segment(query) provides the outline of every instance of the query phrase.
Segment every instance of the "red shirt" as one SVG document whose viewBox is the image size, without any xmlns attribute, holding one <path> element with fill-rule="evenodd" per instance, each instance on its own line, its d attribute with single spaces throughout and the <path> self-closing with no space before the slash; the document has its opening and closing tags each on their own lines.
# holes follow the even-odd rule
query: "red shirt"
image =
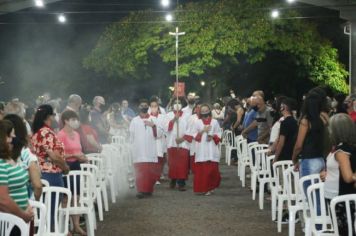
<svg viewBox="0 0 356 236">
<path fill-rule="evenodd" d="M 44 126 L 40 129 L 32 136 L 31 141 L 34 153 L 38 158 L 39 164 L 42 172 L 51 173 L 61 173 L 62 171 L 58 166 L 52 163 L 48 156 L 47 151 L 57 151 L 61 154 L 64 160 L 64 147 L 62 142 L 58 138 L 52 129 L 47 126 Z"/>
<path fill-rule="evenodd" d="M 87 135 L 92 135 L 97 143 L 99 143 L 99 140 L 97 132 L 89 125 L 85 124 L 81 124 L 80 131 L 80 137 L 83 153 L 96 153 L 98 152 L 97 148 L 90 144 L 88 140 L 87 139 Z"/>
<path fill-rule="evenodd" d="M 350 112 L 349 114 L 351 118 L 353 121 L 354 122 L 356 122 L 356 111 L 352 111 L 354 112 Z"/>
</svg>

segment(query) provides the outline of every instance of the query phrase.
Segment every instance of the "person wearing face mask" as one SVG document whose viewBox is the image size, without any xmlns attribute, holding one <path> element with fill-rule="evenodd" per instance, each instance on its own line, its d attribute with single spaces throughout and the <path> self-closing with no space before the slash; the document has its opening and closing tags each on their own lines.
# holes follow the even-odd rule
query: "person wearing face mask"
<svg viewBox="0 0 356 236">
<path fill-rule="evenodd" d="M 51 186 L 64 187 L 63 177 L 63 173 L 66 174 L 69 172 L 69 168 L 64 158 L 64 148 L 63 143 L 59 140 L 57 136 L 51 128 L 52 121 L 55 115 L 53 109 L 50 105 L 45 104 L 38 107 L 34 118 L 33 127 L 33 135 L 31 139 L 32 148 L 35 155 L 37 156 L 41 171 L 41 178 L 47 180 Z M 51 221 L 49 227 L 54 226 L 54 209 L 56 200 L 54 196 L 51 199 L 52 204 L 51 215 L 50 214 Z"/>
<path fill-rule="evenodd" d="M 160 176 L 158 160 L 157 153 L 157 147 L 156 138 L 160 136 L 161 131 L 157 126 L 157 118 L 148 114 L 149 104 L 147 100 L 143 99 L 139 103 L 139 115 L 132 119 L 129 129 L 131 143 L 132 145 L 132 154 L 135 171 L 135 176 L 137 193 L 136 197 L 140 199 L 143 198 L 150 197 L 154 190 L 154 186 L 156 182 Z"/>
<path fill-rule="evenodd" d="M 58 134 L 58 138 L 64 145 L 64 156 L 67 164 L 71 170 L 81 170 L 80 163 L 85 163 L 87 160 L 84 154 L 83 155 L 80 139 L 80 135 L 76 131 L 80 126 L 78 115 L 73 111 L 68 110 L 62 113 L 61 120 L 64 125 L 63 129 L 60 130 Z M 79 215 L 72 216 L 74 228 L 74 232 L 82 235 L 86 235 L 86 232 L 80 227 L 79 220 Z M 70 185 L 72 194 L 81 192 L 78 184 L 75 192 L 74 187 L 74 179 L 70 179 Z M 64 186 L 68 188 L 67 177 L 64 180 Z M 80 182 L 79 178 L 76 183 Z"/>
<path fill-rule="evenodd" d="M 192 133 L 195 126 L 195 124 L 200 118 L 200 109 L 202 104 L 199 102 L 198 101 L 193 109 L 193 115 L 190 116 L 188 122 L 188 133 Z M 193 174 L 194 174 L 195 156 L 195 140 L 193 139 L 190 141 L 189 139 L 190 145 L 190 169 Z"/>
<path fill-rule="evenodd" d="M 165 135 L 164 130 L 164 125 L 166 121 L 166 115 L 161 114 L 161 109 L 159 105 L 158 101 L 154 96 L 150 101 L 149 114 L 154 117 L 156 118 L 156 122 L 157 128 L 159 131 L 157 134 L 156 140 L 157 154 L 159 166 L 159 176 L 163 179 L 164 179 L 163 168 L 164 170 L 164 165 L 166 161 L 167 149 L 167 144 Z M 158 179 L 156 184 L 160 184 L 159 180 Z"/>
<path fill-rule="evenodd" d="M 173 105 L 172 111 L 167 114 L 167 121 L 165 128 L 166 133 L 167 131 L 168 164 L 169 168 L 169 177 L 171 180 L 170 184 L 170 188 L 174 189 L 178 184 L 178 191 L 186 191 L 185 182 L 188 178 L 189 170 L 189 143 L 185 140 L 185 136 L 188 131 L 188 122 L 189 116 L 183 114 L 181 102 L 180 100 L 176 100 Z"/>
<path fill-rule="evenodd" d="M 94 106 L 90 113 L 91 124 L 93 128 L 98 132 L 99 138 L 101 144 L 107 144 L 109 140 L 109 126 L 106 121 L 102 114 L 104 111 L 105 104 L 105 100 L 103 97 L 99 96 L 95 96 L 93 100 L 93 104 Z"/>
<path fill-rule="evenodd" d="M 195 100 L 195 95 L 193 93 L 189 93 L 187 97 L 187 106 L 182 109 L 183 113 L 186 115 L 191 116 L 193 112 L 193 109 L 195 105 L 196 99 Z"/>
<path fill-rule="evenodd" d="M 255 97 L 251 96 L 247 101 L 248 109 L 244 118 L 242 126 L 243 126 L 243 131 L 242 129 L 241 135 L 246 138 L 247 138 L 248 143 L 254 142 L 257 141 L 257 135 L 258 137 L 257 130 L 257 123 L 253 122 L 255 121 L 258 109 L 256 104 L 256 100 Z"/>
<path fill-rule="evenodd" d="M 2 120 L 0 123 L 0 211 L 12 214 L 22 218 L 25 222 L 29 222 L 33 220 L 34 214 L 32 208 L 29 204 L 28 197 L 27 185 L 29 178 L 27 171 L 20 165 L 16 161 L 11 158 L 12 140 L 15 137 L 15 133 L 13 125 L 9 120 Z M 9 236 L 16 236 L 21 234 L 18 228 L 15 226 Z M 33 235 L 33 233 L 29 235 Z"/>
<path fill-rule="evenodd" d="M 218 145 L 221 139 L 221 130 L 218 122 L 214 119 L 212 119 L 211 110 L 208 104 L 202 104 L 200 110 L 200 119 L 195 122 L 190 134 L 189 133 L 190 140 L 195 140 L 195 155 L 194 178 L 194 185 L 193 189 L 195 193 L 199 194 L 210 195 L 220 184 L 221 178 L 219 170 L 219 166 L 220 154 L 219 150 Z"/>
</svg>

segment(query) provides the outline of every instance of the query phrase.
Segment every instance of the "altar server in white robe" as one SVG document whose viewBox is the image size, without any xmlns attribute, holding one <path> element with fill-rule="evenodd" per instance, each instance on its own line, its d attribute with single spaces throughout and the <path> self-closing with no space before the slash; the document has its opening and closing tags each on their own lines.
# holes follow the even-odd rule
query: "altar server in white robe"
<svg viewBox="0 0 356 236">
<path fill-rule="evenodd" d="M 147 100 L 140 100 L 139 106 L 140 114 L 131 121 L 129 130 L 132 146 L 132 154 L 135 171 L 137 195 L 137 198 L 143 198 L 151 196 L 153 192 L 155 183 L 159 177 L 158 166 L 157 150 L 156 143 L 156 139 L 158 130 L 156 124 L 156 118 L 148 114 L 149 105 Z"/>
<path fill-rule="evenodd" d="M 212 118 L 211 111 L 209 105 L 205 104 L 201 106 L 200 111 L 200 115 L 201 119 L 195 122 L 195 125 L 193 131 L 190 135 L 195 141 L 195 157 L 194 174 L 193 189 L 195 193 L 208 195 L 220 185 L 221 178 L 219 170 L 220 153 L 218 145 L 221 140 L 221 130 L 218 121 Z"/>
<path fill-rule="evenodd" d="M 175 188 L 178 184 L 178 191 L 186 191 L 185 182 L 188 178 L 189 170 L 189 143 L 185 139 L 188 129 L 188 121 L 189 117 L 183 114 L 182 109 L 181 100 L 177 103 L 175 102 L 173 106 L 173 110 L 167 114 L 167 119 L 168 121 L 166 125 L 167 139 L 167 143 L 168 163 L 169 171 L 168 175 L 171 180 L 170 185 L 171 188 Z"/>
</svg>

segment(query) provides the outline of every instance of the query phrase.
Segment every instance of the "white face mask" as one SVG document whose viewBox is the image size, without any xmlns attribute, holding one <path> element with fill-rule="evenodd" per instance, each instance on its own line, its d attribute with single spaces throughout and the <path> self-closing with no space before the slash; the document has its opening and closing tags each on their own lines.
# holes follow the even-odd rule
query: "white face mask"
<svg viewBox="0 0 356 236">
<path fill-rule="evenodd" d="M 174 103 L 173 108 L 175 111 L 180 111 L 182 107 L 182 105 L 180 104 L 175 104 Z"/>
<path fill-rule="evenodd" d="M 80 126 L 80 122 L 77 120 L 70 120 L 68 125 L 73 129 L 78 129 Z"/>
</svg>

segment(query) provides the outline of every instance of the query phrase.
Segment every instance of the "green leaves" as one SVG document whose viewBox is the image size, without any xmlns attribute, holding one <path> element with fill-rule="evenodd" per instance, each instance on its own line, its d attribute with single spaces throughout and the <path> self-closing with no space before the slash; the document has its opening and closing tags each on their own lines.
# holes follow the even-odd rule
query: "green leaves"
<svg viewBox="0 0 356 236">
<path fill-rule="evenodd" d="M 179 57 L 180 63 L 180 77 L 203 76 L 208 72 L 220 71 L 227 66 L 232 66 L 238 62 L 237 58 L 241 56 L 247 57 L 249 63 L 255 63 L 264 60 L 266 53 L 272 51 L 281 51 L 291 55 L 304 74 L 317 83 L 327 85 L 337 91 L 347 92 L 347 86 L 346 82 L 347 72 L 338 60 L 337 50 L 333 48 L 329 42 L 321 38 L 317 31 L 316 26 L 309 22 L 290 18 L 298 16 L 298 12 L 292 11 L 283 12 L 284 19 L 271 20 L 269 14 L 269 9 L 275 2 L 271 0 L 221 0 L 195 3 L 189 3 L 175 11 L 175 17 L 179 22 L 180 30 L 185 31 L 187 35 L 180 37 Z M 148 69 L 153 66 L 152 56 L 157 56 L 165 63 L 172 65 L 172 75 L 174 75 L 175 49 L 175 39 L 167 33 L 174 30 L 173 25 L 163 21 L 163 15 L 147 10 L 132 13 L 120 22 L 110 25 L 99 40 L 96 46 L 84 61 L 84 67 L 93 69 L 98 72 L 105 72 L 108 76 L 120 79 L 126 77 L 140 79 L 149 79 L 151 76 Z"/>
</svg>

